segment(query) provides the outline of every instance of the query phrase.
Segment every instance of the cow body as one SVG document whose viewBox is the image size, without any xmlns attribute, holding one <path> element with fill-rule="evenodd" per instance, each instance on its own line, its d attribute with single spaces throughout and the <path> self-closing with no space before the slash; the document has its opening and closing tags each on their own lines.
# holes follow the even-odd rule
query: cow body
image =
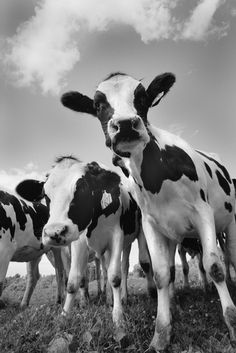
<svg viewBox="0 0 236 353">
<path fill-rule="evenodd" d="M 6 191 L 1 190 L 0 193 L 0 295 L 2 294 L 3 284 L 7 272 L 8 266 L 10 261 L 19 262 L 27 262 L 27 286 L 21 303 L 21 307 L 24 307 L 28 305 L 35 286 L 39 277 L 38 264 L 43 254 L 47 252 L 51 248 L 43 246 L 42 239 L 42 229 L 48 218 L 48 208 L 44 205 L 38 202 L 34 203 L 27 203 L 24 201 Z M 63 268 L 59 249 L 53 249 L 58 287 L 58 296 L 57 301 L 60 302 L 63 294 Z"/>
<path fill-rule="evenodd" d="M 55 164 L 37 196 L 47 197 L 50 205 L 50 215 L 48 221 L 43 230 L 43 245 L 59 247 L 71 244 L 71 268 L 67 288 L 67 295 L 63 311 L 65 315 L 69 315 L 78 287 L 84 287 L 85 281 L 84 273 L 88 262 L 88 246 L 93 249 L 99 258 L 104 255 L 107 267 L 108 281 L 112 288 L 113 298 L 113 320 L 118 330 L 123 328 L 123 314 L 120 289 L 121 280 L 125 281 L 124 292 L 124 297 L 127 297 L 126 278 L 128 271 L 128 259 L 132 242 L 138 237 L 140 252 L 140 264 L 145 264 L 144 269 L 149 281 L 149 288 L 152 284 L 152 272 L 145 240 L 140 225 L 140 211 L 132 196 L 124 185 L 120 184 L 120 177 L 115 173 L 100 166 L 97 162 L 83 163 L 73 157 L 61 157 Z M 35 190 L 31 181 L 26 181 L 18 185 L 17 191 L 22 197 L 29 193 L 25 189 Z M 123 251 L 124 274 L 122 279 L 121 272 L 121 257 Z M 86 244 L 83 240 L 86 235 Z"/>
<path fill-rule="evenodd" d="M 226 286 L 222 264 L 217 253 L 216 242 L 216 233 L 225 232 L 227 252 L 232 263 L 236 268 L 236 246 L 234 210 L 235 200 L 235 193 L 233 183 L 225 167 L 211 156 L 195 150 L 181 138 L 166 131 L 154 127 L 147 121 L 147 113 L 149 108 L 158 104 L 168 91 L 175 81 L 174 75 L 169 73 L 162 74 L 154 79 L 146 90 L 140 81 L 122 73 L 116 73 L 109 76 L 99 84 L 93 100 L 76 92 L 70 92 L 63 95 L 62 102 L 66 107 L 79 112 L 89 113 L 95 116 L 100 120 L 106 139 L 106 144 L 113 152 L 113 162 L 120 167 L 128 178 L 133 189 L 132 193 L 142 212 L 142 224 L 151 257 L 155 280 L 158 292 L 158 301 L 155 333 L 150 346 L 154 350 L 158 351 L 166 348 L 170 341 L 171 326 L 170 303 L 168 292 L 168 288 L 170 277 L 170 250 L 173 243 L 180 242 L 186 237 L 199 237 L 203 248 L 203 266 L 212 279 L 216 287 L 220 297 L 225 321 L 228 327 L 232 343 L 236 344 L 236 333 L 235 328 L 236 310 Z"/>
</svg>

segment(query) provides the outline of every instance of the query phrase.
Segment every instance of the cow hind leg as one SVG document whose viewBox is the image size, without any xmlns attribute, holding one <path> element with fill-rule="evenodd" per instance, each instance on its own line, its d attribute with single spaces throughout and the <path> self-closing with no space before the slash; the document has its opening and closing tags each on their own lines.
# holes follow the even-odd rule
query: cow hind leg
<svg viewBox="0 0 236 353">
<path fill-rule="evenodd" d="M 231 223 L 228 226 L 225 231 L 226 235 L 225 252 L 226 271 L 227 276 L 231 279 L 230 274 L 230 269 L 229 271 L 230 263 L 233 267 L 235 272 L 236 272 L 236 224 L 234 218 Z"/>
<path fill-rule="evenodd" d="M 14 253 L 14 248 L 8 248 L 7 244 L 1 244 L 1 241 L 0 244 L 0 309 L 4 307 L 5 307 L 4 301 L 1 298 L 3 290 L 4 283 L 7 272 L 8 267 L 11 259 Z"/>
<path fill-rule="evenodd" d="M 41 259 L 41 257 L 39 257 L 29 262 L 27 262 L 27 280 L 26 289 L 22 300 L 20 306 L 22 309 L 26 308 L 29 304 L 29 302 L 33 292 L 38 280 L 40 277 L 39 270 L 38 266 Z"/>
<path fill-rule="evenodd" d="M 226 285 L 225 277 L 223 265 L 218 254 L 216 242 L 216 235 L 215 230 L 214 217 L 210 209 L 204 209 L 203 216 L 199 218 L 197 226 L 201 240 L 203 249 L 203 265 L 206 272 L 212 279 L 217 290 L 219 295 L 222 307 L 224 319 L 229 331 L 231 343 L 235 346 L 236 344 L 236 308 L 230 296 L 228 289 Z M 236 245 L 232 239 L 232 233 L 229 239 L 231 246 Z M 230 259 L 234 260 L 233 258 Z"/>
</svg>

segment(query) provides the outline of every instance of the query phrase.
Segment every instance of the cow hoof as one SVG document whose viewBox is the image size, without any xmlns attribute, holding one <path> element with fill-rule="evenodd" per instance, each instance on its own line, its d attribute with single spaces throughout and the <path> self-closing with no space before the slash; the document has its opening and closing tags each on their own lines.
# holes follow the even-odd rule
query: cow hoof
<svg viewBox="0 0 236 353">
<path fill-rule="evenodd" d="M 124 349 L 130 345 L 129 339 L 127 334 L 125 333 L 124 329 L 119 328 L 121 329 L 116 329 L 114 336 L 115 341 L 119 344 L 122 349 Z"/>
<path fill-rule="evenodd" d="M 20 305 L 20 309 L 23 310 L 24 310 L 28 307 L 27 303 L 21 303 Z"/>
</svg>

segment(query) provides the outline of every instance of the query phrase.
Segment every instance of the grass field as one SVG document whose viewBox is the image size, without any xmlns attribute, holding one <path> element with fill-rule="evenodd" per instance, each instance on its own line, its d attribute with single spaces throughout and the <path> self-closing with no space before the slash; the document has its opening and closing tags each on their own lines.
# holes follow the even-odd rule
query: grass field
<svg viewBox="0 0 236 353">
<path fill-rule="evenodd" d="M 147 349 L 153 335 L 156 312 L 156 302 L 147 297 L 144 278 L 129 277 L 129 302 L 125 307 L 125 318 L 129 341 L 127 346 L 123 347 L 114 340 L 111 313 L 111 309 L 102 299 L 96 298 L 96 282 L 90 282 L 90 302 L 87 308 L 83 309 L 75 305 L 71 320 L 65 323 L 60 318 L 61 306 L 55 304 L 56 292 L 56 284 L 54 276 L 47 276 L 40 279 L 32 298 L 29 308 L 24 311 L 19 310 L 19 304 L 25 288 L 25 278 L 15 276 L 7 279 L 6 287 L 3 294 L 3 298 L 6 303 L 6 307 L 0 310 L 0 353 L 33 353 L 40 352 L 61 353 L 74 352 L 81 353 L 86 352 L 90 353 L 135 352 L 143 352 Z M 177 289 L 176 296 L 177 308 L 174 313 L 173 320 L 173 333 L 170 347 L 167 352 L 172 353 L 232 353 L 236 351 L 230 346 L 226 327 L 223 321 L 220 304 L 216 291 L 212 288 L 206 296 L 201 288 L 195 267 L 191 264 L 190 278 L 191 290 L 182 290 L 182 275 L 179 267 L 177 271 Z M 230 291 L 236 303 L 236 290 L 233 286 Z M 62 347 L 65 342 L 70 342 L 68 349 Z M 61 349 L 54 350 L 57 344 Z M 54 338 L 54 344 L 49 344 Z"/>
</svg>

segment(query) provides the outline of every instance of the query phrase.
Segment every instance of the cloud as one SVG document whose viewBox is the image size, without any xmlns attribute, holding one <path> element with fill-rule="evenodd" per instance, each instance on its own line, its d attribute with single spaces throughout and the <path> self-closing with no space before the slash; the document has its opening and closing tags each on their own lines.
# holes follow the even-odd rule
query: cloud
<svg viewBox="0 0 236 353">
<path fill-rule="evenodd" d="M 8 170 L 9 171 L 4 170 L 0 170 L 0 188 L 4 188 L 4 190 L 7 190 L 14 193 L 15 188 L 17 184 L 21 181 L 25 179 L 31 179 L 44 180 L 45 178 L 45 173 L 41 172 L 39 172 L 37 167 L 34 163 L 30 162 L 22 169 L 18 169 L 16 168 Z"/>
<path fill-rule="evenodd" d="M 212 24 L 212 20 L 215 13 L 218 7 L 226 1 L 218 0 L 201 0 L 192 13 L 189 20 L 184 24 L 183 30 L 180 36 L 185 39 L 200 40 L 205 39 L 208 34 L 216 32 L 220 35 L 223 35 L 228 25 L 224 25 L 220 27 L 214 26 Z"/>
<path fill-rule="evenodd" d="M 112 24 L 125 25 L 131 26 L 141 36 L 141 40 L 146 43 L 166 39 L 174 39 L 203 40 L 210 33 L 221 31 L 212 21 L 215 12 L 224 1 L 220 0 L 195 0 L 195 7 L 192 11 L 190 18 L 180 20 L 174 16 L 174 11 L 179 5 L 179 0 L 85 0 L 39 0 L 38 5 L 35 9 L 35 15 L 20 26 L 14 36 L 6 40 L 4 62 L 8 67 L 8 71 L 14 74 L 14 81 L 23 86 L 30 86 L 35 83 L 39 84 L 44 93 L 50 92 L 56 94 L 60 91 L 65 83 L 66 76 L 80 59 L 80 52 L 78 46 L 80 35 L 84 35 L 88 32 L 101 31 L 107 31 Z"/>
</svg>

